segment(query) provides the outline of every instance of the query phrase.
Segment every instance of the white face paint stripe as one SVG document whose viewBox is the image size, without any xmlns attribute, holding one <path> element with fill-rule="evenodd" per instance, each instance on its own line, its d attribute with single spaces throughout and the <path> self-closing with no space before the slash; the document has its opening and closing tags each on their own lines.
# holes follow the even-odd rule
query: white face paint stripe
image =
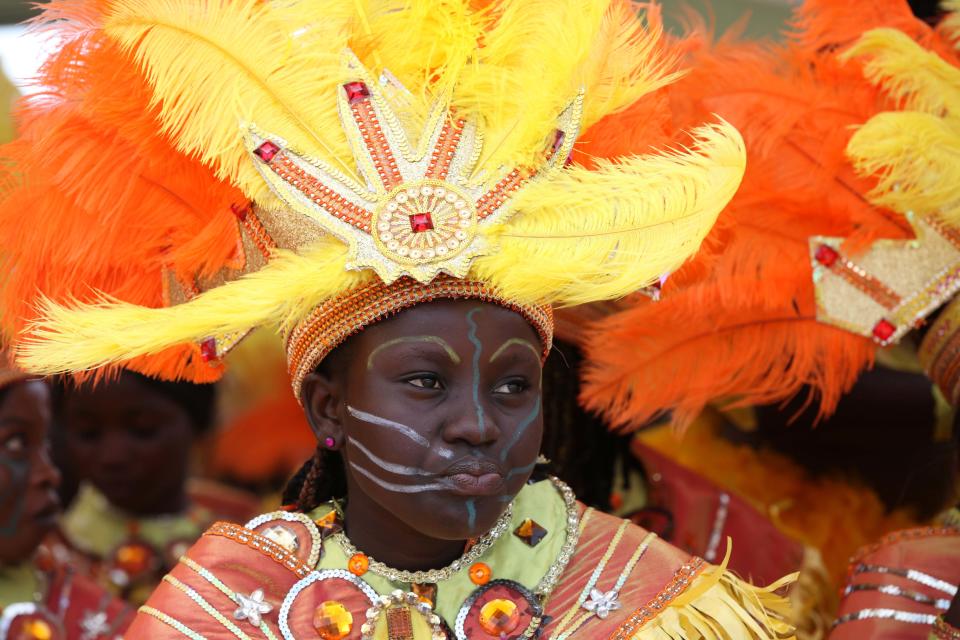
<svg viewBox="0 0 960 640">
<path fill-rule="evenodd" d="M 347 410 L 350 415 L 357 419 L 367 423 L 387 428 L 393 430 L 421 446 L 429 448 L 430 444 L 428 440 L 409 426 L 359 410 L 348 405 Z"/>
<path fill-rule="evenodd" d="M 434 474 L 420 468 L 390 463 L 374 454 L 365 446 L 354 438 L 348 436 L 348 442 L 355 447 L 362 453 L 372 462 L 378 466 L 391 473 L 400 475 L 419 476 L 433 476 Z"/>
<path fill-rule="evenodd" d="M 388 482 L 379 478 L 371 472 L 356 464 L 351 461 L 350 466 L 359 473 L 386 490 L 399 493 L 412 493 L 449 490 L 449 486 L 441 483 L 425 483 L 410 485 L 404 485 Z"/>
</svg>

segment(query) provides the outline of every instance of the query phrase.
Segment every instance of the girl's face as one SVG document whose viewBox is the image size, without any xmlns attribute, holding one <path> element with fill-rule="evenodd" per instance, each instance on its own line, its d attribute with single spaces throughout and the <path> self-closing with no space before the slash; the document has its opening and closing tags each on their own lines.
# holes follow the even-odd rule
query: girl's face
<svg viewBox="0 0 960 640">
<path fill-rule="evenodd" d="M 51 421 L 50 396 L 48 386 L 43 381 L 27 381 L 14 384 L 7 388 L 0 400 L 0 565 L 15 564 L 26 560 L 55 525 L 59 510 L 59 503 L 56 491 L 60 476 L 51 463 L 48 453 L 47 436 Z"/>
<path fill-rule="evenodd" d="M 304 397 L 310 418 L 320 438 L 333 437 L 344 458 L 351 496 L 358 491 L 423 534 L 436 539 L 462 540 L 489 530 L 528 479 L 538 456 L 543 427 L 541 408 L 541 343 L 535 331 L 520 315 L 499 306 L 471 301 L 442 301 L 415 306 L 354 336 L 325 367 L 329 374 L 315 373 L 305 382 Z"/>
<path fill-rule="evenodd" d="M 178 403 L 128 373 L 122 373 L 118 379 L 68 389 L 65 396 L 60 417 L 64 431 L 65 455 L 77 477 L 92 483 L 115 507 L 132 514 L 147 515 L 172 512 L 183 506 L 179 503 L 188 474 L 191 448 L 195 435 L 190 416 Z"/>
</svg>

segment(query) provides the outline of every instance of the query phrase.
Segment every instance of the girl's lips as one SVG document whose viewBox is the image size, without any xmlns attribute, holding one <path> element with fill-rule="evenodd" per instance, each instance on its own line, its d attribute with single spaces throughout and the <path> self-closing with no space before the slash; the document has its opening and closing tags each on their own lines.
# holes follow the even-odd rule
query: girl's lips
<svg viewBox="0 0 960 640">
<path fill-rule="evenodd" d="M 502 475 L 498 473 L 484 473 L 477 475 L 470 473 L 456 473 L 446 477 L 451 482 L 451 491 L 458 494 L 468 496 L 486 496 L 497 495 L 503 492 L 504 485 L 504 479 Z"/>
</svg>

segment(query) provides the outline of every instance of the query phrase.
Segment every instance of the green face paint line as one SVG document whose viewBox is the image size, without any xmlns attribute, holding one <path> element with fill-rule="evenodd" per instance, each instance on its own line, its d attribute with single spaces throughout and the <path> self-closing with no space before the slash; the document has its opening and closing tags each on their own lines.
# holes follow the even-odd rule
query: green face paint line
<svg viewBox="0 0 960 640">
<path fill-rule="evenodd" d="M 460 364 L 461 358 L 448 342 L 439 336 L 423 335 L 419 336 L 403 336 L 385 342 L 375 348 L 368 357 L 367 366 L 368 371 L 372 369 L 376 356 L 384 349 L 397 344 L 422 342 L 436 344 L 442 348 L 454 364 Z"/>
<path fill-rule="evenodd" d="M 476 499 L 472 498 L 466 501 L 466 505 L 468 520 L 468 528 L 471 532 L 474 531 L 476 522 L 476 509 L 475 500 Z"/>
<path fill-rule="evenodd" d="M 539 414 L 541 409 L 541 401 L 538 395 L 534 409 L 520 422 L 506 447 L 501 452 L 500 457 L 501 461 L 505 461 L 510 452 L 524 434 L 526 430 Z"/>
<path fill-rule="evenodd" d="M 29 474 L 29 463 L 24 461 L 5 459 L 0 459 L 0 470 L 4 469 L 8 472 L 9 484 L 0 491 L 0 504 L 13 499 L 13 508 L 8 518 L 0 524 L 0 537 L 8 537 L 15 533 L 19 527 L 24 511 L 26 499 L 26 481 Z"/>
<path fill-rule="evenodd" d="M 529 464 L 522 467 L 518 467 L 510 470 L 506 476 L 504 480 L 509 480 L 514 476 L 524 474 L 529 472 L 533 470 L 538 462 L 535 461 Z"/>
<path fill-rule="evenodd" d="M 508 347 L 515 345 L 519 345 L 531 350 L 539 362 L 542 355 L 541 353 L 533 344 L 526 340 L 521 338 L 510 338 L 494 352 L 489 361 L 492 362 L 496 360 Z"/>
<path fill-rule="evenodd" d="M 483 439 L 485 436 L 485 420 L 484 411 L 479 399 L 480 377 L 480 359 L 482 352 L 482 344 L 477 335 L 478 326 L 473 317 L 476 313 L 484 309 L 481 307 L 477 307 L 467 312 L 466 319 L 470 328 L 468 338 L 474 346 L 474 352 L 472 361 L 473 367 L 473 399 L 476 410 L 478 427 Z"/>
</svg>

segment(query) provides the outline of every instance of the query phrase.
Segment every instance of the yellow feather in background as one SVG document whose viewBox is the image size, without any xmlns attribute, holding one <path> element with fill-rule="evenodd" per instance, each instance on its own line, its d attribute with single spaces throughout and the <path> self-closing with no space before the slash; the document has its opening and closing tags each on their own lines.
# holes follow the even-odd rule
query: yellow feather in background
<svg viewBox="0 0 960 640">
<path fill-rule="evenodd" d="M 895 99 L 903 101 L 903 108 L 939 115 L 946 113 L 960 113 L 960 71 L 934 53 L 925 49 L 903 32 L 893 29 L 875 29 L 864 34 L 852 47 L 842 54 L 841 59 L 868 58 L 864 62 L 864 76 Z"/>
<path fill-rule="evenodd" d="M 913 211 L 920 215 L 937 213 L 946 221 L 960 224 L 960 118 L 941 118 L 920 112 L 886 112 L 873 117 L 856 132 L 848 144 L 847 153 L 860 173 L 878 176 L 878 185 L 870 195 L 873 202 L 902 213 Z"/>
<path fill-rule="evenodd" d="M 113 300 L 67 308 L 48 301 L 42 303 L 42 320 L 35 323 L 17 349 L 17 362 L 27 370 L 45 375 L 87 370 L 158 352 L 173 345 L 196 341 L 208 336 L 223 335 L 265 325 L 286 329 L 327 299 L 372 279 L 371 272 L 346 271 L 347 247 L 335 239 L 326 239 L 313 244 L 300 255 L 282 250 L 262 269 L 205 292 L 188 302 L 166 308 L 149 308 Z"/>
<path fill-rule="evenodd" d="M 940 7 L 948 13 L 941 19 L 938 28 L 948 35 L 954 42 L 960 42 L 960 0 L 946 0 L 941 2 Z"/>
<path fill-rule="evenodd" d="M 512 202 L 518 213 L 508 224 L 496 227 L 488 233 L 499 249 L 475 261 L 472 275 L 492 282 L 508 296 L 529 301 L 547 301 L 568 306 L 625 296 L 678 268 L 695 251 L 738 188 L 745 170 L 746 154 L 743 141 L 736 129 L 725 123 L 694 129 L 692 149 L 670 153 L 629 157 L 616 162 L 601 162 L 595 172 L 574 166 L 526 188 Z"/>
</svg>

